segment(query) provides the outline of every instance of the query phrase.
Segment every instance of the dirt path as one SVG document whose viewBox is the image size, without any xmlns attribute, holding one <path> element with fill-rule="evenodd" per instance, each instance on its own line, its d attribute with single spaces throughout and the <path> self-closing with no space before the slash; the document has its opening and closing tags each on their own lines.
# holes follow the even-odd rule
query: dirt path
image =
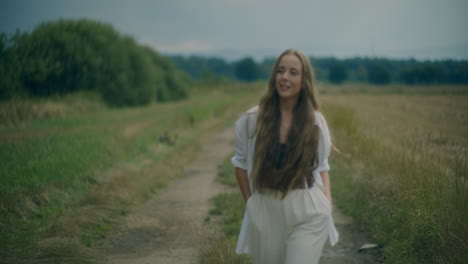
<svg viewBox="0 0 468 264">
<path fill-rule="evenodd" d="M 232 150 L 230 143 L 233 137 L 232 129 L 228 129 L 209 138 L 210 144 L 205 144 L 196 160 L 186 168 L 186 177 L 175 180 L 163 191 L 127 216 L 123 228 L 109 237 L 100 250 L 105 257 L 105 263 L 112 264 L 149 264 L 196 263 L 198 250 L 209 230 L 204 227 L 203 222 L 211 206 L 209 199 L 226 188 L 214 181 L 217 174 L 217 167 Z M 368 242 L 363 235 L 353 230 L 351 218 L 345 216 L 335 209 L 334 216 L 341 238 L 340 242 L 334 247 L 326 247 L 320 264 L 359 263 L 379 263 L 368 253 L 357 253 L 357 249 L 363 244 Z"/>
<path fill-rule="evenodd" d="M 186 168 L 186 176 L 180 179 L 174 180 L 166 189 L 128 216 L 123 229 L 109 238 L 102 249 L 103 253 L 107 258 L 106 263 L 113 264 L 123 263 L 128 264 L 142 264 L 146 263 L 163 264 L 173 264 L 196 263 L 198 250 L 207 230 L 203 230 L 203 220 L 207 216 L 211 205 L 210 198 L 223 191 L 224 187 L 214 181 L 217 174 L 217 167 L 232 150 L 230 143 L 233 136 L 232 128 L 209 138 L 209 144 L 205 144 L 196 160 Z"/>
</svg>

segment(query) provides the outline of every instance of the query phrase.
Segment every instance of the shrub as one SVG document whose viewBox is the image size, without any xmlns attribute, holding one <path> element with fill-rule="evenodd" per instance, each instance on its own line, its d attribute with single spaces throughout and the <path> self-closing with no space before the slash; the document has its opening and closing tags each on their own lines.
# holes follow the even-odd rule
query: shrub
<svg viewBox="0 0 468 264">
<path fill-rule="evenodd" d="M 64 94 L 81 90 L 94 90 L 99 92 L 106 103 L 113 106 L 139 105 L 148 103 L 156 99 L 161 90 L 171 90 L 170 96 L 165 99 L 170 100 L 186 97 L 185 83 L 176 80 L 178 72 L 167 58 L 161 56 L 151 49 L 137 44 L 132 37 L 119 34 L 111 25 L 84 19 L 79 20 L 61 20 L 42 23 L 31 33 L 18 33 L 9 39 L 2 33 L 0 40 L 0 71 L 4 77 L 0 83 L 0 98 L 6 99 L 16 96 L 25 96 L 44 97 L 59 94 Z"/>
</svg>

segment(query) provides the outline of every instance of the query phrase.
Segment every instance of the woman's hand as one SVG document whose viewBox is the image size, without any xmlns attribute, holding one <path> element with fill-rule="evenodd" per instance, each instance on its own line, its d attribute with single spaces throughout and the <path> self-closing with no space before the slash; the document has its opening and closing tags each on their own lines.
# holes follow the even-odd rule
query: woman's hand
<svg viewBox="0 0 468 264">
<path fill-rule="evenodd" d="M 250 198 L 251 194 L 251 190 L 250 190 L 248 178 L 247 171 L 243 169 L 236 167 L 235 170 L 235 172 L 239 187 L 246 203 L 249 198 Z"/>
<path fill-rule="evenodd" d="M 324 172 L 320 172 L 320 173 L 322 180 L 323 183 L 325 196 L 329 199 L 330 203 L 331 204 L 333 205 L 331 193 L 330 182 L 329 177 L 329 173 L 326 171 L 322 171 Z"/>
</svg>

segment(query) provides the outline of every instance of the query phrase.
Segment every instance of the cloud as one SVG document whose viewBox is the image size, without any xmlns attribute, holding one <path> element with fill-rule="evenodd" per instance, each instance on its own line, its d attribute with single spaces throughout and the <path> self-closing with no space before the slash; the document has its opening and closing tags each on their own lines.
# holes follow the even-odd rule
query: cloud
<svg viewBox="0 0 468 264">
<path fill-rule="evenodd" d="M 186 41 L 174 44 L 154 44 L 152 45 L 157 51 L 165 53 L 191 53 L 210 52 L 215 50 L 216 48 L 212 44 L 205 42 L 197 40 L 188 40 Z"/>
</svg>

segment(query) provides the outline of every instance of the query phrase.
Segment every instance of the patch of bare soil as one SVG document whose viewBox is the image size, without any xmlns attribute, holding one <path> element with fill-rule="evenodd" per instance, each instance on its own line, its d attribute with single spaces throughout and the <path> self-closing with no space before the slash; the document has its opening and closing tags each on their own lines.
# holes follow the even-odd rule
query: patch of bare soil
<svg viewBox="0 0 468 264">
<path fill-rule="evenodd" d="M 368 236 L 357 230 L 351 217 L 344 215 L 336 206 L 333 210 L 333 215 L 334 221 L 340 236 L 340 240 L 336 245 L 332 247 L 327 242 L 319 264 L 370 264 L 383 263 L 383 261 L 379 259 L 378 248 L 375 248 L 363 250 L 359 250 L 363 245 L 372 243 Z"/>
</svg>

